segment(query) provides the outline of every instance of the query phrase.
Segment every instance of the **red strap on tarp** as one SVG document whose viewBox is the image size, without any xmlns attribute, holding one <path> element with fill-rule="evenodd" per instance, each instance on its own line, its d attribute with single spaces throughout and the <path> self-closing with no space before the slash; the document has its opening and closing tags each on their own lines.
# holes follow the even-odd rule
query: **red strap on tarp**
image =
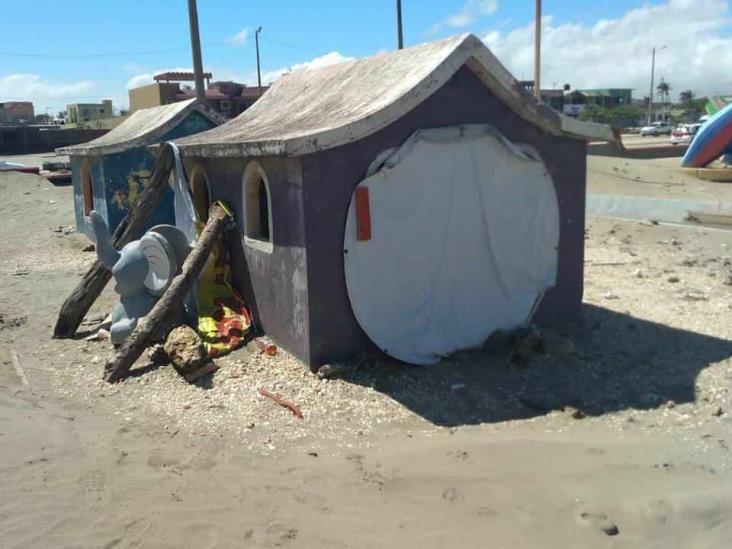
<svg viewBox="0 0 732 549">
<path fill-rule="evenodd" d="M 369 189 L 366 187 L 356 187 L 356 205 L 357 227 L 357 240 L 362 241 L 371 240 L 371 224 L 369 198 Z"/>
</svg>

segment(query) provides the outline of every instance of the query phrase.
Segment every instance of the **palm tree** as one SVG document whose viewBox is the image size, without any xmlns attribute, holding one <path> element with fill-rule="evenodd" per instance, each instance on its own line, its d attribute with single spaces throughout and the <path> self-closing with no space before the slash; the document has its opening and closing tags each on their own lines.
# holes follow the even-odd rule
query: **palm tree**
<svg viewBox="0 0 732 549">
<path fill-rule="evenodd" d="M 670 84 L 669 84 L 662 79 L 660 83 L 657 86 L 657 90 L 661 96 L 662 102 L 666 103 L 668 102 L 669 94 L 671 88 Z"/>
<path fill-rule="evenodd" d="M 679 95 L 679 102 L 686 106 L 690 106 L 695 96 L 694 92 L 691 90 L 683 90 Z"/>
</svg>

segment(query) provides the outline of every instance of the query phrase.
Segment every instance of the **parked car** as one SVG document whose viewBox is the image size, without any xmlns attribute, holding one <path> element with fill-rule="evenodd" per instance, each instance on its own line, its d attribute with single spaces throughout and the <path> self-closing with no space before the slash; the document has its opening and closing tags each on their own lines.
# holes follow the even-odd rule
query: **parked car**
<svg viewBox="0 0 732 549">
<path fill-rule="evenodd" d="M 680 125 L 671 133 L 670 143 L 674 145 L 684 144 L 689 145 L 701 125 L 702 124 L 686 124 Z"/>
<path fill-rule="evenodd" d="M 654 122 L 647 126 L 642 127 L 640 131 L 640 136 L 658 136 L 664 134 L 671 135 L 673 131 L 673 127 L 670 123 L 664 122 Z"/>
</svg>

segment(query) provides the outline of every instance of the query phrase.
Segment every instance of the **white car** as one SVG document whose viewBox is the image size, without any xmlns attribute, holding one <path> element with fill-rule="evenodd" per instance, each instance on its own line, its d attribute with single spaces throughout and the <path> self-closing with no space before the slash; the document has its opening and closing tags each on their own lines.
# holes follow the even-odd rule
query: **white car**
<svg viewBox="0 0 732 549">
<path fill-rule="evenodd" d="M 671 135 L 673 131 L 673 127 L 670 123 L 662 122 L 654 122 L 647 126 L 642 127 L 640 131 L 640 136 L 658 136 L 664 134 Z"/>
<path fill-rule="evenodd" d="M 701 124 L 683 124 L 674 129 L 671 135 L 670 143 L 674 145 L 685 144 L 689 145 L 692 141 L 695 134 L 701 126 Z"/>
</svg>

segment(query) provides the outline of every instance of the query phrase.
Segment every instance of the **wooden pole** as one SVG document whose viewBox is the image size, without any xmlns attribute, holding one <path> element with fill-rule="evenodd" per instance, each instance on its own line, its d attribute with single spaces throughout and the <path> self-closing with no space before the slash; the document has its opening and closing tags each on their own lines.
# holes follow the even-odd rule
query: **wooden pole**
<svg viewBox="0 0 732 549">
<path fill-rule="evenodd" d="M 195 83 L 196 95 L 197 99 L 201 102 L 205 101 L 205 93 L 202 61 L 200 39 L 196 0 L 188 0 L 189 23 Z"/>
<path fill-rule="evenodd" d="M 211 205 L 208 220 L 194 248 L 185 260 L 180 274 L 178 274 L 147 316 L 139 320 L 136 329 L 127 338 L 115 354 L 110 357 L 105 366 L 104 378 L 111 383 L 126 377 L 131 367 L 153 340 L 171 320 L 177 307 L 184 301 L 186 295 L 197 278 L 215 244 L 231 219 L 228 213 L 218 204 Z"/>
<path fill-rule="evenodd" d="M 118 225 L 112 236 L 113 245 L 119 249 L 134 239 L 139 237 L 147 221 L 157 206 L 167 187 L 168 179 L 174 161 L 171 147 L 163 146 L 154 168 L 150 181 L 141 194 L 139 200 Z M 62 306 L 53 333 L 53 338 L 68 338 L 73 336 L 84 317 L 111 278 L 111 271 L 98 259 L 83 278 Z"/>
<path fill-rule="evenodd" d="M 398 38 L 398 49 L 403 49 L 403 39 L 402 16 L 402 11 L 401 0 L 397 0 L 397 16 Z"/>
<path fill-rule="evenodd" d="M 535 0 L 535 55 L 534 78 L 534 94 L 537 99 L 541 99 L 541 28 L 542 6 L 541 0 Z"/>
</svg>

